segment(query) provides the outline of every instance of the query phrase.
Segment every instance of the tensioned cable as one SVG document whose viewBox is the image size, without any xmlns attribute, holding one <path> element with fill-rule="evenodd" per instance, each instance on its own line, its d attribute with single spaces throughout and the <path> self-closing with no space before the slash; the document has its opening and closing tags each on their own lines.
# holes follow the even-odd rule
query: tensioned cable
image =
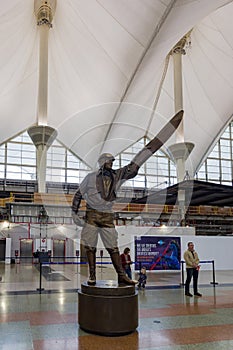
<svg viewBox="0 0 233 350">
<path fill-rule="evenodd" d="M 220 130 L 215 136 L 216 137 L 212 137 L 212 142 L 209 146 L 206 151 L 203 155 L 199 162 L 196 166 L 194 172 L 197 172 L 200 168 L 201 166 L 208 156 L 212 149 L 214 144 L 216 143 L 222 134 L 228 124 L 232 118 L 232 114 L 228 119 L 227 121 Z M 190 64 L 196 77 L 196 78 L 200 85 L 203 91 L 206 98 L 209 102 L 213 109 L 214 109 L 213 105 L 209 97 L 206 93 L 205 89 L 198 75 L 194 65 L 191 59 L 189 57 Z M 195 42 L 199 49 L 202 53 L 207 59 L 209 63 L 215 70 L 224 81 L 226 81 L 225 77 L 217 70 L 213 62 L 210 61 L 208 56 L 207 54 L 200 45 L 197 40 Z M 206 36 L 200 29 L 201 28 L 197 28 L 196 31 L 198 31 L 201 36 L 213 47 L 214 47 L 218 50 L 220 49 L 212 42 Z M 195 30 L 193 33 L 193 38 L 195 38 Z M 222 53 L 226 53 L 224 51 L 220 50 Z M 197 124 L 201 127 L 201 126 L 198 122 Z M 227 83 L 229 84 L 228 80 Z"/>
<path fill-rule="evenodd" d="M 140 59 L 130 79 L 129 80 L 124 92 L 120 100 L 119 105 L 116 110 L 104 139 L 103 144 L 104 146 L 105 141 L 107 140 L 113 124 L 115 119 L 116 119 L 117 115 L 122 103 L 125 98 L 134 79 L 147 53 L 151 47 L 153 42 L 160 31 L 167 18 L 174 6 L 177 0 L 171 0 L 164 13 L 156 27 L 151 38 Z M 103 147 L 102 145 L 102 147 L 100 153 L 102 153 Z"/>
<path fill-rule="evenodd" d="M 170 52 L 166 57 L 164 67 L 162 76 L 160 82 L 157 94 L 155 98 L 155 100 L 152 107 L 151 117 L 150 117 L 147 128 L 145 136 L 148 137 L 148 132 L 152 122 L 154 113 L 156 109 L 161 93 L 164 81 L 165 80 L 168 68 L 170 59 Z"/>
<path fill-rule="evenodd" d="M 127 78 L 125 74 L 121 69 L 119 65 L 113 59 L 106 50 L 101 44 L 96 37 L 92 31 L 90 31 L 89 27 L 85 21 L 83 19 L 78 12 L 74 6 L 70 3 L 70 6 L 77 15 L 78 16 L 80 20 L 83 24 L 90 35 L 95 41 L 98 45 L 105 53 L 118 69 L 125 78 L 126 80 Z M 105 11 L 109 14 L 103 6 L 100 6 L 105 9 Z M 112 17 L 116 20 L 113 16 Z M 137 42 L 139 43 L 138 40 Z"/>
<path fill-rule="evenodd" d="M 144 47 L 144 44 L 137 39 L 132 33 L 128 31 L 126 27 L 122 25 L 123 24 L 119 22 L 116 17 L 114 17 L 110 11 L 109 12 L 107 8 L 106 10 L 106 6 L 105 8 L 102 3 L 98 0 L 95 1 L 110 15 L 108 16 L 111 16 L 120 26 L 121 27 L 137 42 L 141 45 L 140 46 Z"/>
</svg>

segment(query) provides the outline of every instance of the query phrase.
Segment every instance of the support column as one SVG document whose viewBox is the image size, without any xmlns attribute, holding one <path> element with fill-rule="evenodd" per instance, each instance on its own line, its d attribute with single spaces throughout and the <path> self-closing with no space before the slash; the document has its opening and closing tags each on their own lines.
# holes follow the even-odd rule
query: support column
<svg viewBox="0 0 233 350">
<path fill-rule="evenodd" d="M 185 180 L 185 163 L 187 159 L 192 151 L 194 147 L 194 144 L 190 142 L 181 142 L 183 143 L 178 143 L 171 145 L 168 149 L 169 152 L 171 157 L 174 161 L 176 165 L 177 171 L 177 179 L 178 183 L 179 183 Z M 182 223 L 184 222 L 185 214 L 185 207 L 186 201 L 185 194 L 185 190 L 179 189 L 178 190 L 178 201 L 180 217 L 180 222 Z"/>
<path fill-rule="evenodd" d="M 39 48 L 39 74 L 38 95 L 37 118 L 38 125 L 46 125 L 47 123 L 47 117 L 48 95 L 48 41 L 49 31 L 50 27 L 46 24 L 44 24 L 39 26 L 40 43 Z"/>
<path fill-rule="evenodd" d="M 31 126 L 27 131 L 37 149 L 37 160 L 36 158 L 37 166 L 37 174 L 38 188 L 38 192 L 43 193 L 47 192 L 46 191 L 46 171 L 47 155 L 47 151 L 57 136 L 57 132 L 54 128 L 47 126 Z"/>
<path fill-rule="evenodd" d="M 38 93 L 37 120 L 38 125 L 47 125 L 47 116 L 48 94 L 48 49 L 49 31 L 52 27 L 52 22 L 53 18 L 56 8 L 56 0 L 34 0 L 34 10 L 37 21 L 37 24 L 39 32 L 39 70 Z"/>
<path fill-rule="evenodd" d="M 46 174 L 47 152 L 48 149 L 57 136 L 57 131 L 51 127 L 47 126 L 48 93 L 48 49 L 49 29 L 52 28 L 52 22 L 56 7 L 56 0 L 34 0 L 34 9 L 40 36 L 39 47 L 39 70 L 38 93 L 37 118 L 37 125 L 33 126 L 28 129 L 28 133 L 37 149 L 37 154 L 36 158 L 37 170 L 38 192 L 42 193 L 46 192 Z"/>
<path fill-rule="evenodd" d="M 182 57 L 183 51 L 181 50 L 175 49 L 172 54 L 174 67 L 173 71 L 174 75 L 174 98 L 175 112 L 176 114 L 179 110 L 183 110 L 183 94 L 182 73 Z M 183 142 L 184 140 L 184 135 L 183 120 L 182 120 L 179 126 L 177 134 L 176 142 Z"/>
<path fill-rule="evenodd" d="M 174 102 L 175 112 L 183 109 L 183 95 L 182 72 L 182 55 L 186 54 L 185 48 L 188 38 L 190 41 L 190 32 L 182 38 L 175 46 L 171 52 L 173 58 L 174 70 Z M 179 126 L 177 131 L 176 144 L 169 147 L 169 151 L 176 164 L 177 175 L 177 179 L 178 183 L 184 181 L 186 172 L 185 163 L 189 155 L 192 151 L 194 147 L 193 143 L 184 141 L 184 118 Z M 180 216 L 180 221 L 182 222 L 184 218 L 185 214 L 185 191 L 178 189 L 178 201 Z"/>
</svg>

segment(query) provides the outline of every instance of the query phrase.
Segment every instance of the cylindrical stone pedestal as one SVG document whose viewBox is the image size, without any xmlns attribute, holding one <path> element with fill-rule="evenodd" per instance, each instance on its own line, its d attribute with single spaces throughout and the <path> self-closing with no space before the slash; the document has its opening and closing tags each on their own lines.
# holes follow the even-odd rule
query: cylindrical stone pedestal
<svg viewBox="0 0 233 350">
<path fill-rule="evenodd" d="M 96 286 L 89 286 L 85 281 L 81 286 L 81 291 L 78 292 L 78 320 L 80 328 L 87 332 L 108 336 L 125 335 L 135 331 L 138 325 L 138 296 L 134 286 L 129 285 L 119 286 L 116 281 L 108 280 L 97 281 Z"/>
</svg>

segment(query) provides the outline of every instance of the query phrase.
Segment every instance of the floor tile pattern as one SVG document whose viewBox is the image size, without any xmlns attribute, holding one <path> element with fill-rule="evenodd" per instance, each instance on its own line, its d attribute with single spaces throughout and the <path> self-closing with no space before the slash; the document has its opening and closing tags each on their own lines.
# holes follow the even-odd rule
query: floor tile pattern
<svg viewBox="0 0 233 350">
<path fill-rule="evenodd" d="M 70 289 L 62 288 L 64 282 L 58 281 L 46 286 L 45 290 L 40 293 L 36 290 L 37 282 L 28 266 L 24 272 L 29 272 L 32 287 L 27 290 L 29 275 L 25 286 L 24 281 L 17 280 L 19 290 L 13 290 L 11 283 L 15 285 L 14 276 L 7 273 L 3 276 L 3 280 L 0 284 L 0 350 L 7 350 L 136 350 L 140 349 L 145 350 L 228 350 L 233 349 L 233 281 L 229 280 L 225 283 L 220 283 L 214 287 L 206 281 L 199 284 L 200 290 L 204 297 L 184 297 L 184 287 L 174 282 L 174 276 L 167 275 L 166 279 L 173 278 L 173 283 L 163 284 L 164 275 L 158 284 L 159 276 L 155 277 L 154 283 L 152 283 L 152 276 L 145 290 L 138 290 L 139 310 L 139 325 L 136 331 L 128 335 L 116 337 L 108 337 L 89 334 L 80 329 L 78 323 L 78 289 Z M 77 283 L 80 284 L 87 277 L 83 274 Z M 70 272 L 66 274 L 69 279 L 73 276 Z M 98 320 L 98 315 L 93 316 Z"/>
</svg>

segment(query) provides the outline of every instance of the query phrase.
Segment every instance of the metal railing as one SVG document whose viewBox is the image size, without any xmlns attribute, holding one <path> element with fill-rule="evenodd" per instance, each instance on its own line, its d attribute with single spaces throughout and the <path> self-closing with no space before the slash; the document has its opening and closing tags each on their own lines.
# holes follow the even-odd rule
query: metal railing
<svg viewBox="0 0 233 350">
<path fill-rule="evenodd" d="M 80 265 L 87 265 L 87 261 L 86 257 L 79 256 L 78 250 L 76 256 L 51 256 L 46 252 L 37 257 L 33 256 L 23 256 L 25 257 L 16 256 L 12 259 L 12 257 L 5 258 L 12 260 L 18 265 L 21 261 L 31 261 L 32 265 L 37 265 L 39 273 L 39 285 L 37 290 L 40 294 L 44 289 L 42 285 L 43 270 L 43 266 L 62 265 L 77 265 L 77 267 Z M 215 260 L 206 260 L 204 261 L 200 261 L 201 264 L 212 264 L 212 281 L 210 282 L 214 287 L 218 284 L 215 277 Z M 101 265 L 112 265 L 112 263 L 109 256 L 104 256 L 101 254 L 96 257 L 96 264 Z M 181 273 L 181 281 L 180 285 L 183 286 L 184 284 L 184 266 L 185 262 L 181 259 L 181 269 L 176 271 Z M 140 271 L 140 267 L 144 265 L 142 261 L 136 261 L 132 264 L 138 264 Z M 157 270 L 160 272 L 164 272 L 166 270 Z"/>
<path fill-rule="evenodd" d="M 212 284 L 213 284 L 214 288 L 218 283 L 217 281 L 216 283 L 215 274 L 215 264 L 214 260 L 208 260 L 204 261 L 200 261 L 200 264 L 212 264 L 212 276 L 213 280 L 209 283 Z M 184 267 L 185 261 L 182 260 L 181 263 L 181 285 L 185 285 L 184 280 Z"/>
</svg>

